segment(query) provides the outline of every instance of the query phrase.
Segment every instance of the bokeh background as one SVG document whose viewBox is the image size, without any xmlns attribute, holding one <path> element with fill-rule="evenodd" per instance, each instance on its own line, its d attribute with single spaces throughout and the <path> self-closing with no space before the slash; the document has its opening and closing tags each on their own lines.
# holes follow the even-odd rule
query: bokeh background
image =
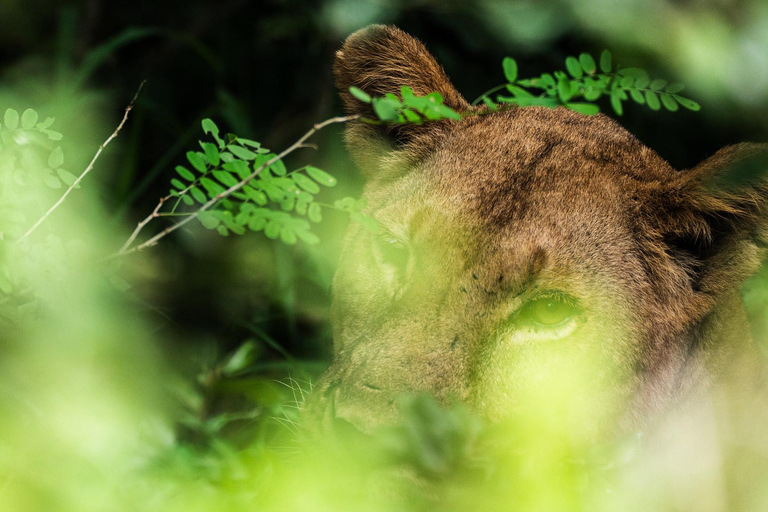
<svg viewBox="0 0 768 512">
<path fill-rule="evenodd" d="M 562 68 L 565 56 L 611 49 L 618 64 L 646 68 L 652 75 L 687 84 L 686 95 L 702 104 L 701 112 L 657 112 L 629 103 L 619 122 L 678 169 L 690 168 L 728 143 L 768 140 L 768 4 L 763 0 L 561 0 L 545 1 L 467 0 L 413 1 L 333 0 L 105 1 L 0 0 L 0 110 L 35 108 L 42 117 L 55 116 L 70 173 L 79 174 L 114 127 L 142 81 L 147 81 L 124 129 L 48 230 L 63 230 L 105 256 L 115 251 L 168 190 L 174 169 L 201 137 L 200 120 L 210 116 L 225 130 L 260 142 L 276 151 L 288 146 L 314 123 L 342 113 L 331 75 L 334 54 L 348 34 L 370 23 L 394 24 L 421 39 L 439 60 L 459 90 L 470 100 L 503 81 L 501 62 L 506 55 L 517 59 L 522 78 Z M 193 225 L 140 254 L 109 264 L 116 279 L 80 269 L 55 286 L 38 274 L 34 301 L 13 295 L 3 303 L 2 358 L 0 432 L 5 431 L 0 471 L 0 507 L 4 510 L 95 510 L 115 505 L 114 492 L 137 493 L 157 505 L 167 495 L 136 479 L 125 492 L 126 474 L 154 464 L 212 482 L 236 471 L 244 452 L 262 469 L 269 438 L 291 434 L 302 397 L 330 360 L 331 344 L 328 322 L 331 283 L 347 217 L 329 213 L 319 229 L 321 245 L 290 247 L 255 234 L 223 237 Z M 325 192 L 330 199 L 359 194 L 363 182 L 344 149 L 341 127 L 330 127 L 315 138 L 319 150 L 303 150 L 290 158 L 288 166 L 317 165 L 339 178 L 338 188 Z M 764 312 L 756 299 L 751 318 L 762 332 Z M 753 287 L 748 296 L 763 298 L 762 287 Z"/>
</svg>

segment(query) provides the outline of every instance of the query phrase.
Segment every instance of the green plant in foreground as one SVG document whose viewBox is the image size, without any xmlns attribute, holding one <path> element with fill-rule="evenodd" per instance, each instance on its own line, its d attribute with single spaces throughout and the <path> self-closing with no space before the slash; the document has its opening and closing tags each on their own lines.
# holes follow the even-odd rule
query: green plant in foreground
<svg viewBox="0 0 768 512">
<path fill-rule="evenodd" d="M 484 103 L 493 111 L 498 109 L 498 103 L 522 106 L 543 106 L 552 108 L 560 106 L 588 115 L 600 112 L 600 107 L 595 102 L 607 96 L 615 113 L 621 117 L 623 113 L 623 102 L 630 99 L 639 104 L 644 104 L 654 111 L 660 110 L 662 106 L 670 111 L 678 111 L 680 106 L 693 111 L 700 110 L 700 104 L 679 94 L 684 88 L 683 84 L 669 83 L 663 79 L 651 79 L 647 71 L 636 67 L 623 68 L 614 65 L 611 53 L 607 50 L 602 53 L 598 64 L 589 53 L 582 53 L 578 58 L 570 56 L 564 61 L 567 72 L 561 70 L 543 74 L 537 78 L 519 79 L 517 62 L 511 57 L 504 58 L 502 66 L 507 83 L 497 86 L 482 94 L 473 104 Z M 493 99 L 491 95 L 503 89 L 512 96 L 499 94 Z M 530 90 L 540 91 L 538 95 Z"/>
<path fill-rule="evenodd" d="M 392 93 L 388 93 L 383 97 L 372 97 L 361 89 L 354 87 L 349 88 L 350 93 L 360 101 L 371 104 L 374 112 L 379 120 L 373 120 L 363 117 L 361 121 L 373 124 L 389 123 L 400 124 L 421 124 L 426 121 L 435 121 L 443 119 L 460 120 L 462 116 L 452 109 L 443 104 L 443 96 L 437 92 L 432 92 L 424 96 L 416 96 L 410 87 L 404 86 L 400 90 L 402 99 Z"/>
</svg>

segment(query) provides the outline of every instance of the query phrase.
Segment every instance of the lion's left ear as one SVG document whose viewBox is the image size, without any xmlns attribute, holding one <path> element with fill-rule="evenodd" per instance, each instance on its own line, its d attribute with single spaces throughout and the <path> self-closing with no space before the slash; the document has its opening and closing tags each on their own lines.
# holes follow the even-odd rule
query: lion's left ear
<svg viewBox="0 0 768 512">
<path fill-rule="evenodd" d="M 730 287 L 734 287 L 757 270 L 763 256 L 768 236 L 768 145 L 756 144 L 740 144 L 724 148 L 691 170 L 681 172 L 659 190 L 652 215 L 656 220 L 652 228 L 663 241 L 666 250 L 678 263 L 682 263 L 689 275 L 693 289 L 710 294 L 719 293 Z"/>
<path fill-rule="evenodd" d="M 375 119 L 371 105 L 357 100 L 349 91 L 349 87 L 356 87 L 371 96 L 383 96 L 388 93 L 400 96 L 402 86 L 410 87 L 415 95 L 424 96 L 434 91 L 442 95 L 445 105 L 459 112 L 468 110 L 470 106 L 452 84 L 442 68 L 421 42 L 395 27 L 373 24 L 350 35 L 337 53 L 334 68 L 335 81 L 347 113 Z M 422 157 L 432 149 L 450 123 L 446 121 L 417 124 L 374 126 L 360 122 L 350 123 L 347 127 L 347 139 L 351 152 L 365 173 L 371 178 L 380 174 L 382 166 L 401 157 Z"/>
</svg>

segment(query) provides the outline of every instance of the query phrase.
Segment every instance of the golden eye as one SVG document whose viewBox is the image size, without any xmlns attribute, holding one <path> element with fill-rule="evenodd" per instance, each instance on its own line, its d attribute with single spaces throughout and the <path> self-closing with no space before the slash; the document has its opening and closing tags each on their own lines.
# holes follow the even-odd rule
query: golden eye
<svg viewBox="0 0 768 512">
<path fill-rule="evenodd" d="M 524 307 L 522 313 L 523 317 L 532 323 L 542 327 L 554 327 L 564 323 L 575 317 L 578 313 L 578 309 L 571 302 L 560 296 L 555 295 L 532 300 Z"/>
</svg>

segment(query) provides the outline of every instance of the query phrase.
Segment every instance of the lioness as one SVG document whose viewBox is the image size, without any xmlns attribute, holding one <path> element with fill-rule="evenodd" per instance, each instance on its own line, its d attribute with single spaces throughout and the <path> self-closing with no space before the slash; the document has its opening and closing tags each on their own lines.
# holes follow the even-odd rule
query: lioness
<svg viewBox="0 0 768 512">
<path fill-rule="evenodd" d="M 333 287 L 332 316 L 335 360 L 316 387 L 310 410 L 324 422 L 343 421 L 366 433 L 398 418 L 397 395 L 427 391 L 440 403 L 460 400 L 490 422 L 535 404 L 541 388 L 558 390 L 573 404 L 571 421 L 597 428 L 602 424 L 640 425 L 683 398 L 716 386 L 748 394 L 762 382 L 762 359 L 751 339 L 739 292 L 740 282 L 755 272 L 763 256 L 767 188 L 749 166 L 764 165 L 765 147 L 747 143 L 723 149 L 692 170 L 678 171 L 606 115 L 585 116 L 563 108 L 527 107 L 420 125 L 376 126 L 358 122 L 348 124 L 347 141 L 352 155 L 367 178 L 364 196 L 382 231 L 375 235 L 351 225 Z M 370 109 L 347 91 L 352 85 L 376 97 L 408 86 L 421 95 L 438 90 L 448 106 L 460 112 L 483 112 L 485 107 L 470 107 L 421 43 L 395 27 L 372 26 L 350 35 L 335 58 L 334 75 L 347 112 L 372 116 Z"/>
</svg>

